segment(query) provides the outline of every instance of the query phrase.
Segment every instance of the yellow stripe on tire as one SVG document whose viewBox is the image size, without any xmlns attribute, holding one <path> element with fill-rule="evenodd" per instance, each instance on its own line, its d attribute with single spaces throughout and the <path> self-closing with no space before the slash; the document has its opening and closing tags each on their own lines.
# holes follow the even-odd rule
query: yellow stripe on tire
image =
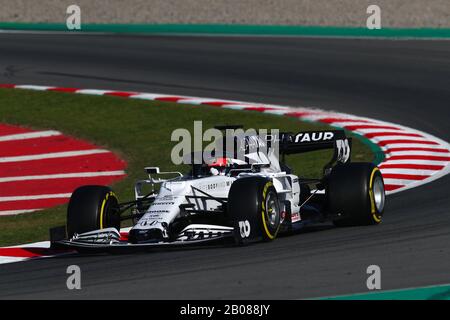
<svg viewBox="0 0 450 320">
<path fill-rule="evenodd" d="M 369 194 L 371 206 L 371 213 L 373 218 L 376 223 L 380 223 L 381 221 L 381 217 L 377 215 L 377 213 L 374 195 L 373 190 L 373 184 L 374 176 L 376 172 L 380 172 L 379 171 L 378 167 L 374 168 L 371 174 L 369 185 Z"/>
<path fill-rule="evenodd" d="M 267 193 L 267 189 L 272 186 L 273 186 L 273 183 L 271 182 L 267 182 L 263 190 L 262 213 L 262 217 L 263 227 L 266 234 L 269 239 L 272 240 L 275 238 L 280 226 L 280 224 L 279 224 L 277 229 L 273 235 L 270 232 L 267 226 L 266 220 L 265 209 L 265 201 Z"/>
<path fill-rule="evenodd" d="M 103 224 L 104 210 L 106 203 L 109 197 L 109 193 L 107 193 L 106 196 L 102 202 L 100 213 L 100 229 L 103 229 Z"/>
<path fill-rule="evenodd" d="M 103 229 L 104 225 L 103 227 L 104 210 L 105 206 L 107 201 L 110 196 L 116 198 L 117 200 L 117 198 L 112 190 L 110 192 L 106 194 L 106 196 L 102 202 L 100 213 L 100 229 Z"/>
</svg>

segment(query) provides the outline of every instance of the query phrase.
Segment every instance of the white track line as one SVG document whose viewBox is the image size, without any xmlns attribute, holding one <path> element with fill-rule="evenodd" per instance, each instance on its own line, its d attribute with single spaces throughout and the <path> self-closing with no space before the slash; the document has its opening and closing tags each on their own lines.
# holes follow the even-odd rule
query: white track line
<svg viewBox="0 0 450 320">
<path fill-rule="evenodd" d="M 15 201 L 37 200 L 46 199 L 68 198 L 70 198 L 71 194 L 72 193 L 61 193 L 59 194 L 47 194 L 37 195 L 17 196 L 9 196 L 1 197 L 0 195 L 0 202 Z"/>
<path fill-rule="evenodd" d="M 402 179 L 388 178 L 384 178 L 384 184 L 387 185 L 401 185 L 406 187 L 415 182 L 420 182 L 423 180 L 418 180 Z"/>
<path fill-rule="evenodd" d="M 389 155 L 394 156 L 405 156 L 403 155 L 412 156 L 416 155 L 427 156 L 433 156 L 446 157 L 450 157 L 450 153 L 446 152 L 440 152 L 426 151 L 416 150 L 412 150 L 410 151 L 406 150 L 404 151 L 388 151 Z"/>
<path fill-rule="evenodd" d="M 131 98 L 136 99 L 148 100 L 152 101 L 156 99 L 157 98 L 173 97 L 174 95 L 157 94 L 147 93 L 139 93 L 135 95 Z M 177 94 L 177 97 L 181 97 L 183 96 L 178 96 Z M 81 93 L 80 91 L 79 93 Z"/>
<path fill-rule="evenodd" d="M 19 214 L 32 212 L 42 210 L 42 208 L 37 208 L 35 209 L 28 209 L 10 210 L 5 210 L 1 211 L 0 209 L 0 216 L 4 216 L 17 215 Z"/>
<path fill-rule="evenodd" d="M 31 243 L 20 245 L 9 246 L 6 248 L 30 248 L 28 247 L 37 248 L 50 248 L 50 241 L 41 241 L 39 242 Z"/>
<path fill-rule="evenodd" d="M 354 130 L 353 132 L 363 135 L 367 134 L 385 132 L 388 130 L 384 129 L 375 129 L 372 128 L 368 129 L 362 129 Z M 333 125 L 335 125 L 339 127 L 345 126 L 345 124 L 341 125 L 337 125 L 337 123 L 333 123 Z M 399 133 L 404 132 L 403 130 L 398 130 Z M 389 131 L 391 131 L 390 129 Z M 394 131 L 393 129 L 392 131 Z"/>
<path fill-rule="evenodd" d="M 88 149 L 90 150 L 73 151 L 61 152 L 51 153 L 39 154 L 23 156 L 0 157 L 0 163 L 14 162 L 27 161 L 47 159 L 58 158 L 72 157 L 103 153 L 109 153 L 110 151 L 102 149 Z"/>
<path fill-rule="evenodd" d="M 406 169 L 388 168 L 382 168 L 379 170 L 383 173 L 381 174 L 408 174 L 417 175 L 415 174 L 424 175 L 431 175 L 439 171 L 440 170 L 433 170 L 419 169 L 421 170 L 413 169 Z"/>
<path fill-rule="evenodd" d="M 404 159 L 390 160 L 388 157 L 387 160 L 382 163 L 383 164 L 411 164 L 430 165 L 437 165 L 444 166 L 448 165 L 448 161 L 444 161 L 426 160 L 408 159 Z"/>
<path fill-rule="evenodd" d="M 79 89 L 81 90 L 77 90 L 75 93 L 81 94 L 96 95 L 103 95 L 108 92 L 111 92 L 107 90 L 88 89 Z"/>
<path fill-rule="evenodd" d="M 14 257 L 4 256 L 0 256 L 0 264 L 5 264 L 19 262 L 28 260 L 31 258 L 23 257 Z"/>
<path fill-rule="evenodd" d="M 46 131 L 41 131 L 26 133 L 8 135 L 0 136 L 0 142 L 12 141 L 39 138 L 49 137 L 53 136 L 57 136 L 61 135 L 61 132 L 53 130 L 50 130 Z"/>
<path fill-rule="evenodd" d="M 400 140 L 406 140 L 411 141 L 412 144 L 414 141 L 423 142 L 423 141 L 428 142 L 427 140 L 424 140 L 424 137 L 404 136 L 397 135 L 395 136 L 392 135 L 388 136 L 381 136 L 369 138 L 376 143 L 385 141 Z"/>
<path fill-rule="evenodd" d="M 440 148 L 448 149 L 449 147 L 443 144 L 426 144 L 408 143 L 398 143 L 394 144 L 387 144 L 381 147 L 384 149 L 404 148 L 431 148 L 442 149 Z"/>
<path fill-rule="evenodd" d="M 9 177 L 4 177 L 0 178 L 0 183 L 9 182 L 21 181 L 42 180 L 54 179 L 81 178 L 93 177 L 108 176 L 116 176 L 125 175 L 125 171 L 121 170 L 116 171 L 109 171 L 89 172 L 67 173 L 60 174 L 38 175 L 25 176 Z"/>
<path fill-rule="evenodd" d="M 16 88 L 23 89 L 35 90 L 40 91 L 44 91 L 55 88 L 56 87 L 47 86 L 29 85 L 18 85 L 14 87 Z"/>
<path fill-rule="evenodd" d="M 242 110 L 246 108 L 249 108 L 249 105 L 237 104 L 229 104 L 219 108 L 225 109 L 238 110 Z M 277 110 L 279 112 L 283 112 L 284 113 L 286 111 Z M 271 110 L 274 112 L 277 111 L 275 110 Z M 268 112 L 270 111 L 266 111 L 264 112 Z"/>
</svg>

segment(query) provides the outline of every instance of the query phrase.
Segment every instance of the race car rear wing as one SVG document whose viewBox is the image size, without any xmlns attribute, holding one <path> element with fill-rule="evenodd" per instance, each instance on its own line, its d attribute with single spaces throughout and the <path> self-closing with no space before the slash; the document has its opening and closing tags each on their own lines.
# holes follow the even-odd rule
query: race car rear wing
<svg viewBox="0 0 450 320">
<path fill-rule="evenodd" d="M 347 138 L 344 130 L 329 130 L 325 131 L 310 131 L 300 132 L 295 134 L 291 133 L 280 133 L 280 139 L 279 150 L 284 162 L 284 155 L 296 154 L 326 149 L 334 149 L 333 157 L 327 166 L 328 168 L 333 162 L 345 163 L 351 160 L 351 138 Z"/>
</svg>

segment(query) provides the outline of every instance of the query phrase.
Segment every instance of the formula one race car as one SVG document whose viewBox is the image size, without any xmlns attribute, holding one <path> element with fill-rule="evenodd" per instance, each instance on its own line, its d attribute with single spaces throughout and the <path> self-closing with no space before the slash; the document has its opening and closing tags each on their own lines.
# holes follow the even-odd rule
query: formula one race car
<svg viewBox="0 0 450 320">
<path fill-rule="evenodd" d="M 240 135 L 232 136 L 233 147 L 219 154 L 212 153 L 206 160 L 203 151 L 199 162 L 197 153 L 190 154 L 192 166 L 190 172 L 185 175 L 178 172 L 161 172 L 158 167 L 145 167 L 149 178 L 135 183 L 135 201 L 120 203 L 114 192 L 107 186 L 82 186 L 75 190 L 69 202 L 66 226 L 50 229 L 52 247 L 67 247 L 80 251 L 105 251 L 128 248 L 146 248 L 202 244 L 206 242 L 226 241 L 237 244 L 244 244 L 249 242 L 274 240 L 279 234 L 299 229 L 310 223 L 331 221 L 337 226 L 364 225 L 375 225 L 381 223 L 385 202 L 385 193 L 383 179 L 379 170 L 373 163 L 351 163 L 351 139 L 345 136 L 345 132 L 337 130 L 293 133 L 278 133 L 276 137 Z M 324 167 L 322 177 L 315 179 L 305 179 L 293 174 L 291 169 L 285 162 L 285 155 L 334 148 L 333 159 Z M 130 219 L 134 222 L 127 237 L 121 237 L 120 231 L 121 221 Z M 278 143 L 278 155 L 269 148 L 270 152 L 261 152 L 262 148 L 274 142 Z M 236 154 L 241 150 L 244 155 L 243 159 Z"/>
</svg>

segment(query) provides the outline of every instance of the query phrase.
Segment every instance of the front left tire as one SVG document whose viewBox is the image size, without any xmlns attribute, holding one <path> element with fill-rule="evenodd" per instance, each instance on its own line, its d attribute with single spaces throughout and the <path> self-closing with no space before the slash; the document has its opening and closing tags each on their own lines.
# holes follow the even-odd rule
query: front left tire
<svg viewBox="0 0 450 320">
<path fill-rule="evenodd" d="M 106 186 L 89 185 L 77 188 L 73 193 L 70 199 L 67 212 L 67 222 L 66 226 L 67 234 L 70 239 L 73 235 L 106 228 L 113 227 L 120 231 L 120 218 L 118 200 L 112 189 Z"/>
</svg>

